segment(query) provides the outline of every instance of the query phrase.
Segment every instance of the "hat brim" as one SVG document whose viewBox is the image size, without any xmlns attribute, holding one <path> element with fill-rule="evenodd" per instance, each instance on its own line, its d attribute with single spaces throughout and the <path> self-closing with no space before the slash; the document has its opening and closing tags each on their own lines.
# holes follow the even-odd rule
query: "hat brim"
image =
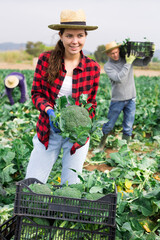
<svg viewBox="0 0 160 240">
<path fill-rule="evenodd" d="M 83 29 L 88 31 L 95 30 L 99 27 L 97 26 L 93 26 L 79 25 L 65 24 L 53 24 L 48 26 L 49 28 L 54 30 L 67 29 Z"/>
<path fill-rule="evenodd" d="M 118 44 L 118 45 L 111 48 L 107 50 L 104 50 L 104 52 L 108 52 L 116 48 L 118 48 L 123 44 Z"/>
<path fill-rule="evenodd" d="M 5 81 L 5 86 L 8 88 L 15 88 L 19 83 L 19 79 L 16 77 L 14 77 L 14 82 L 10 83 L 9 82 L 9 78 L 11 77 L 8 77 Z"/>
</svg>

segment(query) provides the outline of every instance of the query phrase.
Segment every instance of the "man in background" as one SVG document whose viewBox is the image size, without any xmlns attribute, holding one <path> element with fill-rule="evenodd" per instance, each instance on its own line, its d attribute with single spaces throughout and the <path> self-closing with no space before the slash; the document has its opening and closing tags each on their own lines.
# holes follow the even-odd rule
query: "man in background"
<svg viewBox="0 0 160 240">
<path fill-rule="evenodd" d="M 99 148 L 101 151 L 104 148 L 106 141 L 107 136 L 114 127 L 119 115 L 123 110 L 123 122 L 122 124 L 123 128 L 123 132 L 122 139 L 125 139 L 128 144 L 132 134 L 132 129 L 135 117 L 136 103 L 136 91 L 133 70 L 133 65 L 138 66 L 146 66 L 150 62 L 153 55 L 154 49 L 150 57 L 146 57 L 142 59 L 137 58 L 137 54 L 135 51 L 131 51 L 130 55 L 126 54 L 124 58 L 120 56 L 120 48 L 121 44 L 118 44 L 114 41 L 107 44 L 105 48 L 106 53 L 109 59 L 105 65 L 104 64 L 104 69 L 106 73 L 110 79 L 112 87 L 112 92 L 111 101 L 107 118 L 108 118 L 108 122 L 104 123 L 102 128 L 103 136 L 100 143 Z"/>
</svg>

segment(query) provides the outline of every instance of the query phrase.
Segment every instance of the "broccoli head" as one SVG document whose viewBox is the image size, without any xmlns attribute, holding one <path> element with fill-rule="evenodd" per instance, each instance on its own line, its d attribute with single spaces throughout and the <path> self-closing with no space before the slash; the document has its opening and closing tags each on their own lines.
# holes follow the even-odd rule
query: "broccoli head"
<svg viewBox="0 0 160 240">
<path fill-rule="evenodd" d="M 88 137 L 91 130 L 92 124 L 92 120 L 90 119 L 88 111 L 83 107 L 82 107 L 75 105 L 71 105 L 66 108 L 64 108 L 61 110 L 60 119 L 60 128 L 63 133 L 67 134 L 69 135 L 65 137 L 69 137 L 74 143 L 75 141 L 79 143 L 81 145 L 85 144 L 86 140 L 87 136 Z"/>
<path fill-rule="evenodd" d="M 104 194 L 100 193 L 87 193 L 86 196 L 87 201 L 88 200 L 95 201 L 105 196 Z"/>
<path fill-rule="evenodd" d="M 45 194 L 50 195 L 52 193 L 51 189 L 45 184 L 35 183 L 34 184 L 30 184 L 29 187 L 32 191 L 38 194 Z"/>
<path fill-rule="evenodd" d="M 66 186 L 61 188 L 60 188 L 54 191 L 53 194 L 55 196 L 73 198 L 81 198 L 81 193 L 78 189 L 69 187 L 70 186 Z"/>
</svg>

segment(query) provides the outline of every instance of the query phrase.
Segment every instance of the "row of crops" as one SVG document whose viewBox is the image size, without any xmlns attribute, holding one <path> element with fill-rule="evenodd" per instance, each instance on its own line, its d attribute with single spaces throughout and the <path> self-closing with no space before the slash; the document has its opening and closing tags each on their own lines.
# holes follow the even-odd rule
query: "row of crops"
<svg viewBox="0 0 160 240">
<path fill-rule="evenodd" d="M 160 77 L 145 77 L 143 76 L 135 78 L 137 93 L 137 102 L 136 115 L 134 124 L 133 137 L 131 142 L 128 146 L 125 141 L 121 140 L 122 120 L 122 114 L 119 118 L 113 131 L 107 140 L 106 148 L 104 152 L 94 154 L 94 150 L 98 145 L 102 136 L 101 127 L 102 123 L 106 121 L 107 114 L 110 101 L 111 92 L 111 88 L 109 80 L 105 74 L 101 74 L 100 83 L 97 98 L 98 107 L 96 116 L 94 121 L 100 124 L 91 137 L 90 148 L 90 152 L 93 152 L 92 157 L 86 159 L 86 163 L 97 165 L 102 163 L 110 166 L 112 170 L 105 172 L 108 177 L 114 178 L 118 189 L 117 210 L 116 221 L 117 227 L 116 236 L 116 240 L 128 239 L 137 240 L 158 240 L 160 237 L 160 146 Z M 20 95 L 18 89 L 14 89 L 14 98 L 16 103 L 12 106 L 10 105 L 7 96 L 1 97 L 0 108 L 0 202 L 0 222 L 1 224 L 11 216 L 13 212 L 13 206 L 17 181 L 24 179 L 26 168 L 32 148 L 32 139 L 35 133 L 35 128 L 39 112 L 35 108 L 30 100 L 22 104 L 19 103 Z M 57 184 L 61 175 L 61 153 L 50 175 L 48 182 L 50 184 Z M 28 91 L 30 95 L 34 72 L 31 70 L 21 70 L 27 80 Z M 5 76 L 14 70 L 0 70 L 0 94 L 4 91 L 3 81 Z M 109 156 L 106 154 L 108 148 L 114 150 Z M 98 176 L 98 170 L 92 172 Z"/>
</svg>

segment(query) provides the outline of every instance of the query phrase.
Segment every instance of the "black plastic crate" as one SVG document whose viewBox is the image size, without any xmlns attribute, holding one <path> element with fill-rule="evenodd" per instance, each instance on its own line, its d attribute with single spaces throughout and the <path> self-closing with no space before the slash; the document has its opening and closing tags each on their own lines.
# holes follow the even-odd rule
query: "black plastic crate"
<svg viewBox="0 0 160 240">
<path fill-rule="evenodd" d="M 77 199 L 47 195 L 41 194 L 37 194 L 31 191 L 28 186 L 33 183 L 37 182 L 38 183 L 42 183 L 35 178 L 29 178 L 31 179 L 26 179 L 19 182 L 17 184 L 14 209 L 14 214 L 20 216 L 30 216 L 44 218 L 54 219 L 58 219 L 72 221 L 86 223 L 98 224 L 102 224 L 108 226 L 115 226 L 116 205 L 117 199 L 117 190 L 115 190 L 115 193 L 108 194 L 101 198 L 96 201 L 92 201 L 83 199 Z M 30 192 L 25 192 L 27 188 Z"/>
<path fill-rule="evenodd" d="M 153 54 L 152 50 L 153 52 L 152 48 L 154 44 L 153 42 L 149 42 L 145 41 L 147 42 L 133 41 L 127 41 L 125 44 L 120 47 L 120 52 L 122 57 L 124 57 L 126 53 L 129 57 L 132 49 L 133 50 L 137 53 L 137 57 L 150 57 L 151 55 L 151 58 Z"/>
<path fill-rule="evenodd" d="M 140 57 L 149 57 L 151 56 L 152 48 L 152 47 L 154 43 L 152 42 L 143 42 L 129 41 L 127 44 L 127 52 L 129 56 L 132 49 L 133 50 L 137 52 L 139 58 Z"/>
<path fill-rule="evenodd" d="M 39 240 L 90 240 L 88 239 L 97 240 L 115 240 L 115 236 L 116 228 L 114 227 L 105 226 L 105 228 L 100 228 L 95 231 L 84 230 L 78 229 L 64 228 L 49 226 L 42 225 L 36 224 L 33 220 L 28 217 L 21 217 L 17 216 L 14 218 L 16 221 L 16 227 L 14 222 L 15 232 L 11 231 L 12 234 L 8 235 L 7 233 L 12 229 L 10 227 L 8 231 L 2 232 L 2 240 L 10 240 L 8 239 L 17 240 L 32 240 L 30 239 Z M 6 231 L 7 229 L 7 225 L 9 228 L 8 222 L 12 221 L 10 219 L 6 222 Z"/>
<path fill-rule="evenodd" d="M 11 218 L 5 222 L 0 226 L 0 240 L 5 240 L 14 239 L 13 236 L 15 236 L 15 231 L 17 223 L 17 217 L 15 216 Z"/>
</svg>

